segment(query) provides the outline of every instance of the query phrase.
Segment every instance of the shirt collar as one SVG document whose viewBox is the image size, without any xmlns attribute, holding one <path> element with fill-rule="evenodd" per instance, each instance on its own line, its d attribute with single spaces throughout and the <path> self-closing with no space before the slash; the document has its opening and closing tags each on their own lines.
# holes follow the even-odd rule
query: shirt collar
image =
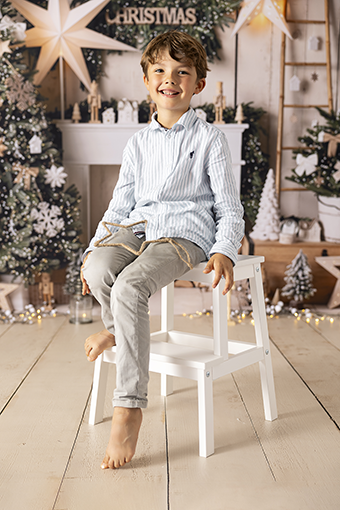
<svg viewBox="0 0 340 510">
<path fill-rule="evenodd" d="M 193 126 L 197 119 L 197 116 L 194 110 L 190 107 L 189 107 L 188 111 L 184 113 L 171 129 L 178 125 L 182 125 L 184 128 L 188 130 Z M 150 128 L 153 130 L 160 129 L 166 129 L 161 126 L 157 120 L 157 112 L 153 112 L 155 113 L 152 116 L 152 120 L 150 124 Z"/>
</svg>

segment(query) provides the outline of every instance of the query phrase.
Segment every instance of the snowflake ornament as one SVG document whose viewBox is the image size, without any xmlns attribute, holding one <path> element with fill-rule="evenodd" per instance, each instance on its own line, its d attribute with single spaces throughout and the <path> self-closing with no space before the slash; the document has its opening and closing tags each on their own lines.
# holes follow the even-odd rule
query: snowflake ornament
<svg viewBox="0 0 340 510">
<path fill-rule="evenodd" d="M 67 175 L 68 174 L 64 172 L 64 167 L 60 167 L 58 168 L 53 164 L 50 169 L 46 169 L 45 182 L 45 184 L 50 184 L 52 188 L 58 187 L 62 187 L 65 182 L 66 182 Z"/>
<path fill-rule="evenodd" d="M 6 93 L 7 99 L 12 103 L 17 103 L 18 110 L 25 111 L 28 107 L 33 105 L 36 101 L 35 89 L 32 83 L 24 79 L 24 77 L 18 73 L 15 73 L 14 75 L 7 78 L 5 84 L 7 88 Z"/>
<path fill-rule="evenodd" d="M 34 208 L 31 213 L 31 219 L 36 220 L 36 222 L 33 227 L 36 232 L 40 234 L 46 234 L 47 237 L 55 237 L 60 230 L 64 227 L 64 220 L 58 217 L 62 214 L 59 207 L 54 205 L 50 206 L 47 202 L 41 202 L 38 206 L 38 208 Z"/>
</svg>

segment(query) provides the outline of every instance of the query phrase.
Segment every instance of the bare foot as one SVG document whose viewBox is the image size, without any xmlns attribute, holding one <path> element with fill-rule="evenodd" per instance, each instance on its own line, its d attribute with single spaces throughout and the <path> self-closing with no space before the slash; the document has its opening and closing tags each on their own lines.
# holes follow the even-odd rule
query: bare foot
<svg viewBox="0 0 340 510">
<path fill-rule="evenodd" d="M 131 461 L 132 458 L 135 452 L 139 431 L 142 421 L 142 410 L 139 408 L 131 408 L 115 407 L 112 420 L 112 424 L 110 437 L 106 452 L 106 454 L 101 466 L 102 470 L 109 468 L 113 469 L 118 468 Z"/>
<path fill-rule="evenodd" d="M 86 355 L 89 361 L 93 361 L 106 349 L 115 345 L 115 338 L 113 334 L 106 330 L 102 330 L 101 332 L 93 334 L 86 339 L 84 348 L 85 348 Z"/>
</svg>

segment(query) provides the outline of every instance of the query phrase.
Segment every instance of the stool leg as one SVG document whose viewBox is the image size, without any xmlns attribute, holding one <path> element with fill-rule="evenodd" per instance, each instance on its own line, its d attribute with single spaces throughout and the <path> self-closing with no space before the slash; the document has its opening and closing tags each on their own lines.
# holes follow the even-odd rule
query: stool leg
<svg viewBox="0 0 340 510">
<path fill-rule="evenodd" d="M 260 265 L 259 264 L 255 266 L 255 276 L 249 279 L 252 299 L 253 315 L 255 328 L 256 342 L 257 346 L 263 347 L 264 353 L 264 360 L 259 362 L 263 400 L 264 406 L 265 419 L 269 421 L 275 420 L 278 416 L 274 383 L 268 331 L 267 320 L 265 309 L 262 278 Z"/>
<path fill-rule="evenodd" d="M 208 457 L 214 453 L 214 431 L 213 408 L 213 381 L 212 372 L 200 370 L 198 374 L 198 408 L 199 430 L 199 455 L 202 457 Z"/>
<path fill-rule="evenodd" d="M 173 392 L 173 377 L 168 375 L 164 373 L 162 373 L 161 376 L 161 395 L 164 396 L 168 396 L 172 394 Z"/>
<path fill-rule="evenodd" d="M 95 362 L 93 382 L 90 410 L 89 417 L 89 424 L 94 425 L 102 421 L 104 412 L 104 405 L 106 389 L 107 380 L 109 364 L 103 361 L 103 352 Z"/>
</svg>

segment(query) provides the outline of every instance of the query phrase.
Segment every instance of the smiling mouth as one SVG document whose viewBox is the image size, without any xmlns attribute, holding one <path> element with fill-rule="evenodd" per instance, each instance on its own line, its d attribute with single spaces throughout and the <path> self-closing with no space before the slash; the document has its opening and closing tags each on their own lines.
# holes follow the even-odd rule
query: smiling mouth
<svg viewBox="0 0 340 510">
<path fill-rule="evenodd" d="M 176 96 L 180 93 L 175 91 L 160 90 L 160 93 L 169 97 Z"/>
</svg>

